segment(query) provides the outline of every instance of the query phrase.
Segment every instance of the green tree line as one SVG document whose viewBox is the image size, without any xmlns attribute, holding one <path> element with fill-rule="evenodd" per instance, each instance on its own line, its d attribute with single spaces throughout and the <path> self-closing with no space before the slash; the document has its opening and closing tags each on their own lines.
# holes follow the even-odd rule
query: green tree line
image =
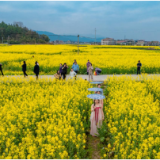
<svg viewBox="0 0 160 160">
<path fill-rule="evenodd" d="M 1 40 L 3 36 L 3 43 L 16 44 L 30 44 L 39 43 L 41 44 L 48 43 L 50 39 L 49 38 L 48 36 L 43 34 L 41 35 L 40 35 L 34 31 L 30 30 L 26 27 L 19 26 L 18 24 L 7 24 L 2 21 L 0 24 L 0 38 Z"/>
</svg>

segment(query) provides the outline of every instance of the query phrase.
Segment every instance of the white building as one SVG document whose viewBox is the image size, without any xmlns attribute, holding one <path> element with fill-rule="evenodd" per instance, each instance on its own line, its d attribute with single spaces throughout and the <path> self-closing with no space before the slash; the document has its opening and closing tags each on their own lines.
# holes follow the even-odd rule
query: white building
<svg viewBox="0 0 160 160">
<path fill-rule="evenodd" d="M 138 40 L 136 44 L 138 46 L 144 46 L 145 42 L 144 40 Z"/>
<path fill-rule="evenodd" d="M 112 38 L 106 38 L 101 40 L 101 45 L 115 45 L 116 43 L 116 41 Z"/>
</svg>

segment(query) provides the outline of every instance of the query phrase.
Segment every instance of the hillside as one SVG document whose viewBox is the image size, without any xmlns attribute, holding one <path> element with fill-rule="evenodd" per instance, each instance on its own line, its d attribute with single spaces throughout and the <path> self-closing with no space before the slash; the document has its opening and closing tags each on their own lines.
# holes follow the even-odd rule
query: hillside
<svg viewBox="0 0 160 160">
<path fill-rule="evenodd" d="M 49 42 L 49 40 L 48 36 L 47 36 L 43 34 L 40 35 L 34 31 L 30 30 L 26 27 L 21 27 L 17 25 L 9 24 L 7 24 L 3 22 L 1 22 L 0 25 L 0 37 L 3 37 L 3 43 L 7 43 L 7 42 L 11 44 L 28 44 L 39 43 L 44 44 L 48 42 Z"/>
<path fill-rule="evenodd" d="M 41 34 L 45 34 L 46 35 L 49 37 L 50 41 L 60 40 L 61 41 L 72 41 L 77 42 L 77 36 L 65 35 L 58 35 L 51 32 L 43 31 L 36 31 L 37 33 L 41 35 Z M 95 39 L 91 37 L 92 38 L 85 37 L 81 37 L 81 36 L 80 34 L 79 41 L 80 42 L 95 42 Z M 105 38 L 104 37 L 102 38 L 103 37 L 98 37 L 97 39 L 96 37 L 96 42 L 101 42 L 101 39 Z"/>
</svg>

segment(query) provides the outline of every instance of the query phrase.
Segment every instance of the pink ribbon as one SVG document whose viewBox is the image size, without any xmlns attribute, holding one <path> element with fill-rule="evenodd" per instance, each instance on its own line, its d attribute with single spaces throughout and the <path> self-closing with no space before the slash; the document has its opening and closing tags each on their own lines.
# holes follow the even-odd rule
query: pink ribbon
<svg viewBox="0 0 160 160">
<path fill-rule="evenodd" d="M 95 110 L 95 116 L 96 126 L 98 122 L 99 109 L 102 107 L 96 107 Z"/>
</svg>

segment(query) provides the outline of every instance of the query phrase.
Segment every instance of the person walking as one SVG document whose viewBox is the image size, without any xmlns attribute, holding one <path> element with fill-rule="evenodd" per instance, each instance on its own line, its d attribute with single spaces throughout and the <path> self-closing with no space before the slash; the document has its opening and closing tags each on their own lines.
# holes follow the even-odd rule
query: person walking
<svg viewBox="0 0 160 160">
<path fill-rule="evenodd" d="M 66 79 L 67 69 L 68 67 L 66 63 L 65 62 L 62 68 L 62 75 L 63 79 Z"/>
<path fill-rule="evenodd" d="M 140 59 L 137 64 L 137 75 L 140 74 L 141 74 L 141 68 L 142 64 L 140 63 Z"/>
<path fill-rule="evenodd" d="M 0 62 L 0 70 L 3 77 L 4 75 L 2 69 L 2 64 Z"/>
<path fill-rule="evenodd" d="M 89 60 L 88 61 L 86 65 L 87 65 L 87 76 L 89 73 L 89 68 L 90 64 L 91 64 Z"/>
<path fill-rule="evenodd" d="M 102 125 L 103 115 L 102 111 L 102 107 L 99 100 L 94 100 L 94 104 L 91 105 L 91 116 L 90 118 L 91 124 L 90 128 L 91 126 L 90 134 L 93 136 L 98 136 L 98 133 L 97 128 L 100 128 Z"/>
<path fill-rule="evenodd" d="M 39 71 L 39 65 L 37 61 L 36 60 L 34 68 L 34 73 L 36 74 L 36 78 L 38 81 Z"/>
<path fill-rule="evenodd" d="M 28 76 L 26 73 L 26 63 L 27 62 L 23 61 L 22 69 L 24 76 L 24 77 Z"/>
<path fill-rule="evenodd" d="M 89 71 L 89 82 L 91 78 L 92 82 L 93 80 L 93 69 L 92 64 L 89 64 L 88 73 Z"/>
<path fill-rule="evenodd" d="M 76 74 L 76 73 L 73 69 L 72 67 L 70 73 L 70 77 L 72 80 L 74 76 L 75 78 Z"/>
<path fill-rule="evenodd" d="M 58 80 L 62 79 L 61 78 L 61 75 L 59 69 L 56 74 L 53 76 Z"/>
</svg>

